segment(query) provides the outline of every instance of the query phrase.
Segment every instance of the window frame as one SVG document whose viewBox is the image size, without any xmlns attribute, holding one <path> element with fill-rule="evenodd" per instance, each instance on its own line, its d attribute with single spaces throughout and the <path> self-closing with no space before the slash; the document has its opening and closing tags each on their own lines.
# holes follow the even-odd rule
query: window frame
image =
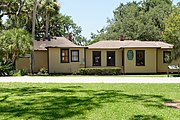
<svg viewBox="0 0 180 120">
<path fill-rule="evenodd" d="M 166 53 L 170 54 L 171 57 L 171 51 L 163 51 L 163 63 L 169 63 L 165 61 L 165 55 Z"/>
<path fill-rule="evenodd" d="M 101 66 L 101 51 L 92 51 L 92 66 Z M 100 57 L 99 59 L 100 63 L 99 64 L 95 64 L 95 55 L 94 57 L 95 53 L 98 54 L 96 53 L 100 54 L 99 58 Z M 97 55 L 96 57 L 98 57 Z"/>
<path fill-rule="evenodd" d="M 145 66 L 145 50 L 136 50 L 136 66 Z M 142 52 L 143 53 L 143 57 L 142 55 L 143 58 L 142 57 L 143 62 L 143 64 L 138 64 L 138 52 Z"/>
<path fill-rule="evenodd" d="M 116 57 L 115 57 L 115 51 L 107 51 L 107 66 L 115 66 L 115 59 Z M 112 63 L 110 64 L 108 62 L 109 59 L 108 59 L 109 57 L 114 57 L 114 58 L 112 58 Z M 111 54 L 112 56 L 110 56 Z M 109 55 L 108 55 L 109 54 Z M 112 64 L 113 63 L 113 64 Z"/>
<path fill-rule="evenodd" d="M 71 58 L 71 62 L 79 62 L 79 50 L 71 50 Z M 77 52 L 78 53 L 77 56 L 73 56 L 72 52 L 73 54 L 73 52 Z M 73 60 L 73 57 L 78 57 L 78 59 L 77 60 Z"/>
<path fill-rule="evenodd" d="M 61 57 L 61 63 L 70 63 L 69 62 L 69 49 L 61 49 L 61 54 L 60 52 Z M 67 51 L 68 55 L 66 56 L 67 55 L 63 56 L 62 55 L 62 51 L 65 51 L 63 50 L 68 51 L 68 53 Z M 62 58 L 64 57 L 68 57 L 68 61 L 66 62 L 63 61 Z"/>
</svg>

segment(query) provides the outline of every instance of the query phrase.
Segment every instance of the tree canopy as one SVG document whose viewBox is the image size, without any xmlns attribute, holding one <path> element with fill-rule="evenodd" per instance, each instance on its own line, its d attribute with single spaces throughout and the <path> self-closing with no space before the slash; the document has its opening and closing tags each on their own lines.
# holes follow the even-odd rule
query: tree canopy
<svg viewBox="0 0 180 120">
<path fill-rule="evenodd" d="M 170 16 L 165 19 L 165 28 L 164 32 L 163 37 L 165 41 L 174 45 L 173 59 L 174 57 L 175 59 L 179 57 L 180 57 L 180 7 L 178 8 L 176 8 L 170 15 Z"/>
<path fill-rule="evenodd" d="M 14 64 L 16 59 L 20 56 L 23 55 L 27 54 L 25 53 L 30 53 L 30 51 L 32 47 L 32 43 L 30 34 L 25 30 L 19 29 L 14 28 L 14 29 L 7 30 L 3 30 L 0 34 L 0 53 L 1 59 L 0 61 L 4 60 L 3 61 L 8 63 L 12 63 Z"/>
<path fill-rule="evenodd" d="M 98 34 L 91 33 L 91 40 L 90 44 L 102 40 L 115 40 L 119 38 L 119 36 L 123 35 L 126 40 L 132 40 L 153 41 L 164 41 L 173 44 L 174 46 L 172 57 L 173 59 L 177 59 L 180 55 L 180 6 L 180 2 L 175 5 L 173 5 L 171 0 L 142 0 L 144 1 L 136 2 L 128 2 L 127 4 L 123 4 L 121 3 L 114 11 L 114 18 L 112 19 L 108 19 L 107 21 L 108 25 L 98 31 Z"/>
<path fill-rule="evenodd" d="M 66 15 L 62 15 L 59 11 L 60 11 L 60 6 L 57 1 L 58 0 L 39 0 L 39 3 L 37 8 L 36 25 L 35 38 L 36 40 L 41 39 L 50 39 L 51 37 L 58 36 L 63 36 L 67 38 L 69 33 L 72 33 L 73 37 L 73 42 L 77 44 L 83 44 L 85 43 L 81 40 L 86 41 L 85 36 L 84 38 L 81 34 L 82 28 L 75 23 L 74 22 L 71 17 Z M 27 30 L 30 34 L 32 31 L 32 18 L 33 10 L 34 0 L 2 0 L 0 3 L 0 22 L 1 30 L 5 29 L 6 30 L 14 28 L 21 28 Z M 6 17 L 7 21 L 3 24 L 2 22 L 4 17 Z"/>
<path fill-rule="evenodd" d="M 123 4 L 121 3 L 114 11 L 114 18 L 107 21 L 108 25 L 99 31 L 98 30 L 98 34 L 92 34 L 91 38 L 94 40 L 93 42 L 101 40 L 105 40 L 116 39 L 121 35 L 123 35 L 125 39 L 142 40 L 154 41 L 157 40 L 163 40 L 162 38 L 162 34 L 164 30 L 164 19 L 170 15 L 171 14 L 173 5 L 171 0 L 143 0 L 145 1 L 135 2 L 128 2 L 127 4 Z"/>
</svg>

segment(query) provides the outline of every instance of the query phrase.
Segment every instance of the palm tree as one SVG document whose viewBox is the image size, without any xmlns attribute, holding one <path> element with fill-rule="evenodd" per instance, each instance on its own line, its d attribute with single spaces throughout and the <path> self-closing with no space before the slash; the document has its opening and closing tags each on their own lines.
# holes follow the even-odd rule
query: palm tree
<svg viewBox="0 0 180 120">
<path fill-rule="evenodd" d="M 32 43 L 30 34 L 26 31 L 21 29 L 13 28 L 15 29 L 7 30 L 3 31 L 0 35 L 0 55 L 2 60 L 6 62 L 9 62 L 15 64 L 16 59 L 20 56 L 22 56 L 28 53 L 30 53 L 30 51 L 32 47 Z"/>
<path fill-rule="evenodd" d="M 38 14 L 43 18 L 41 18 L 43 23 L 41 23 L 45 26 L 43 26 L 44 30 L 44 36 L 45 38 L 49 38 L 49 31 L 50 23 L 49 25 L 50 21 L 50 17 L 51 17 L 59 13 L 59 8 L 60 8 L 57 2 L 57 0 L 43 0 L 39 6 L 38 9 Z"/>
</svg>

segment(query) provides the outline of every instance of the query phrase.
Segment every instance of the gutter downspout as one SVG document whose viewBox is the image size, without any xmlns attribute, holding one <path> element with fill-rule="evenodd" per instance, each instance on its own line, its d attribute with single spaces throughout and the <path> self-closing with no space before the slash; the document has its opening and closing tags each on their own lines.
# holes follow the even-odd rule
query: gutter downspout
<svg viewBox="0 0 180 120">
<path fill-rule="evenodd" d="M 86 69 L 86 49 L 87 49 L 89 48 L 84 48 L 84 57 L 85 67 Z"/>
<path fill-rule="evenodd" d="M 124 47 L 122 50 L 122 62 L 123 74 L 125 74 L 125 66 L 124 53 Z"/>
<path fill-rule="evenodd" d="M 49 48 L 47 48 L 47 57 L 48 67 L 47 65 L 48 69 L 48 73 L 50 73 L 49 67 L 50 69 L 49 64 Z"/>
<path fill-rule="evenodd" d="M 158 64 L 159 66 L 158 61 L 158 48 L 156 48 L 156 73 L 158 73 Z"/>
</svg>

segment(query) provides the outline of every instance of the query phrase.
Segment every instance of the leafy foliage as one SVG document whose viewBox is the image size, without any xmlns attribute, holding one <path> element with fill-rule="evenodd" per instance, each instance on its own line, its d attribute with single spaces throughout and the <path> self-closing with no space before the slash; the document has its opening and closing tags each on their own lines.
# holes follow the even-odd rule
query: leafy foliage
<svg viewBox="0 0 180 120">
<path fill-rule="evenodd" d="M 110 19 L 107 21 L 108 25 L 104 28 L 99 31 L 97 35 L 93 34 L 91 38 L 95 41 L 103 40 L 107 40 L 118 39 L 119 35 L 124 35 L 125 39 L 142 40 L 154 41 L 155 40 L 162 40 L 162 34 L 164 30 L 164 24 L 163 20 L 171 13 L 172 4 L 171 0 L 143 0 L 145 1 L 137 2 L 130 2 L 126 4 L 120 4 L 118 8 L 115 9 L 114 13 L 114 17 L 111 21 Z"/>
<path fill-rule="evenodd" d="M 48 70 L 44 67 L 42 67 L 38 73 L 38 75 L 48 75 Z"/>
<path fill-rule="evenodd" d="M 115 68 L 82 68 L 79 70 L 79 74 L 84 75 L 119 75 L 121 70 L 122 69 L 117 67 Z"/>
<path fill-rule="evenodd" d="M 75 44 L 84 45 L 86 40 L 86 38 L 81 35 L 81 31 L 82 31 L 81 27 L 74 23 L 74 22 L 71 17 L 66 15 L 62 15 L 59 11 L 60 10 L 60 6 L 57 1 L 58 0 L 39 0 L 39 2 L 37 10 L 36 27 L 35 36 L 36 40 L 43 39 L 49 39 L 55 36 L 63 36 L 67 38 L 69 33 L 72 33 L 73 37 L 73 41 Z M 4 0 L 0 2 L 0 29 L 6 29 L 6 30 L 14 28 L 22 28 L 26 30 L 30 33 L 32 32 L 32 18 L 33 10 L 34 0 Z M 2 24 L 2 18 L 7 16 L 7 20 L 5 24 Z"/>
<path fill-rule="evenodd" d="M 23 69 L 19 70 L 14 70 L 13 72 L 13 76 L 21 76 L 28 75 L 28 74 L 27 70 Z"/>
<path fill-rule="evenodd" d="M 14 64 L 16 59 L 20 56 L 23 55 L 24 55 L 29 52 L 30 52 L 32 45 L 31 37 L 27 31 L 20 29 L 16 29 L 16 28 L 14 29 L 9 30 L 5 30 L 1 33 L 0 34 L 0 53 L 1 59 L 5 62 L 9 62 Z"/>
<path fill-rule="evenodd" d="M 169 17 L 165 19 L 165 28 L 163 36 L 165 41 L 170 43 L 174 45 L 173 58 L 178 59 L 176 58 L 180 57 L 180 43 L 179 45 L 180 41 L 180 8 L 175 9 L 172 13 L 171 13 Z"/>
<path fill-rule="evenodd" d="M 11 75 L 12 71 L 14 68 L 13 69 L 13 64 L 11 63 L 5 62 L 2 60 L 0 60 L 0 76 L 7 76 Z"/>
</svg>

